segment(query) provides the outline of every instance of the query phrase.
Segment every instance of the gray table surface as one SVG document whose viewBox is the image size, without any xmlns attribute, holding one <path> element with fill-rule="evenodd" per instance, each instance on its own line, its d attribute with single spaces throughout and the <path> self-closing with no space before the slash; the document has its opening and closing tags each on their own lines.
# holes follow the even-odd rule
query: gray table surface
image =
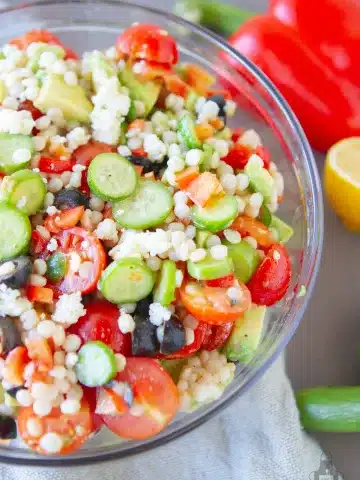
<svg viewBox="0 0 360 480">
<path fill-rule="evenodd" d="M 320 272 L 312 298 L 299 328 L 287 350 L 287 360 L 288 372 L 295 389 L 319 385 L 356 384 L 360 378 L 360 360 L 357 356 L 358 345 L 360 345 L 360 255 L 356 255 L 360 245 L 359 236 L 346 231 L 325 200 L 325 240 Z M 316 436 L 325 451 L 332 455 L 333 461 L 346 480 L 359 480 L 360 458 L 359 454 L 360 434 L 320 434 Z M 264 0 L 233 0 L 228 2 L 259 12 L 264 11 L 268 2 Z M 145 4 L 170 9 L 175 3 L 171 0 L 141 0 Z M 324 160 L 322 155 L 316 154 L 318 170 L 322 174 Z"/>
</svg>

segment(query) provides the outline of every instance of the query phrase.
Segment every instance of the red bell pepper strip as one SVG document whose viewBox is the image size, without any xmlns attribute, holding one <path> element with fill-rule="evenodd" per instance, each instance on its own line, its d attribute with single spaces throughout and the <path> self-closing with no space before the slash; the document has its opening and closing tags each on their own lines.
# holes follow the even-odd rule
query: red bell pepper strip
<svg viewBox="0 0 360 480">
<path fill-rule="evenodd" d="M 333 144 L 342 138 L 360 135 L 360 88 L 358 82 L 360 68 L 357 53 L 360 48 L 360 4 L 355 0 L 318 0 L 310 5 L 307 0 L 272 0 L 269 12 L 263 15 L 254 16 L 235 7 L 224 6 L 212 1 L 202 0 L 189 4 L 196 5 L 200 13 L 200 21 L 211 27 L 216 27 L 227 34 L 237 19 L 237 31 L 228 39 L 231 45 L 262 69 L 279 89 L 297 115 L 310 141 L 315 148 L 325 151 Z M 228 61 L 244 75 L 243 67 L 229 57 Z"/>
</svg>

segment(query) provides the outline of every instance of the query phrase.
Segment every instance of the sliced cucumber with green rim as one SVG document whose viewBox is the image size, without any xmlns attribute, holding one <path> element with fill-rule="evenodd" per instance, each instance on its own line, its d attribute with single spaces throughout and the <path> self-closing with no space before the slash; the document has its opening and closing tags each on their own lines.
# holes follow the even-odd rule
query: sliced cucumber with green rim
<svg viewBox="0 0 360 480">
<path fill-rule="evenodd" d="M 130 303 L 135 303 L 143 299 L 149 295 L 153 289 L 155 280 L 153 272 L 140 260 L 132 258 L 124 258 L 110 264 L 103 273 L 100 281 L 99 288 L 106 299 L 113 303 L 119 304 Z"/>
<path fill-rule="evenodd" d="M 175 262 L 169 260 L 165 260 L 162 264 L 158 280 L 154 289 L 153 298 L 155 303 L 159 303 L 164 306 L 170 305 L 173 301 L 175 297 L 176 279 L 176 266 Z"/>
<path fill-rule="evenodd" d="M 34 102 L 35 107 L 44 113 L 47 113 L 50 108 L 59 108 L 63 113 L 66 120 L 71 121 L 78 121 L 84 123 L 90 123 L 90 114 L 93 109 L 93 105 L 87 97 L 85 90 L 79 85 L 70 85 L 65 82 L 63 76 L 57 75 L 51 73 L 45 77 L 41 88 L 39 94 Z"/>
<path fill-rule="evenodd" d="M 65 276 L 67 263 L 66 258 L 64 254 L 60 252 L 56 252 L 50 256 L 47 260 L 47 267 L 46 276 L 51 282 L 55 283 L 61 280 Z"/>
<path fill-rule="evenodd" d="M 181 118 L 178 123 L 178 132 L 182 140 L 186 147 L 190 149 L 194 149 L 201 148 L 202 143 L 197 136 L 195 128 L 195 121 L 190 113 L 185 113 Z"/>
<path fill-rule="evenodd" d="M 272 217 L 271 228 L 275 230 L 277 232 L 278 236 L 278 240 L 279 242 L 284 244 L 288 242 L 291 238 L 293 236 L 294 232 L 293 228 L 278 217 L 274 215 Z"/>
<path fill-rule="evenodd" d="M 137 117 L 137 114 L 135 104 L 133 100 L 131 100 L 130 107 L 127 116 L 127 120 L 130 122 L 134 121 Z"/>
<path fill-rule="evenodd" d="M 207 206 L 202 208 L 196 205 L 191 208 L 191 214 L 194 224 L 198 229 L 205 230 L 215 233 L 223 230 L 230 226 L 238 215 L 238 206 L 235 196 L 226 195 L 225 196 L 217 198 L 209 202 Z"/>
<path fill-rule="evenodd" d="M 47 191 L 43 180 L 39 173 L 34 172 L 31 170 L 24 169 L 26 170 L 20 170 L 7 177 L 5 177 L 1 185 L 1 197 L 28 215 L 33 215 L 42 209 Z"/>
<path fill-rule="evenodd" d="M 264 225 L 268 227 L 271 225 L 272 221 L 272 215 L 269 209 L 266 205 L 262 205 L 260 209 L 259 219 Z"/>
<path fill-rule="evenodd" d="M 102 199 L 108 201 L 115 201 L 123 199 L 129 196 L 135 191 L 138 179 L 137 173 L 133 165 L 123 157 L 115 153 L 103 153 L 96 156 L 91 162 L 88 171 L 87 177 L 89 186 L 93 194 Z"/>
<path fill-rule="evenodd" d="M 248 283 L 261 261 L 259 254 L 255 248 L 251 247 L 247 242 L 243 241 L 237 244 L 232 244 L 229 242 L 224 242 L 228 248 L 228 254 L 232 259 L 234 264 L 235 272 L 237 279 L 244 283 Z"/>
<path fill-rule="evenodd" d="M 202 230 L 198 230 L 196 231 L 195 242 L 198 248 L 204 248 L 206 247 L 206 243 L 208 239 L 212 234 L 211 232 Z"/>
<path fill-rule="evenodd" d="M 75 366 L 76 375 L 80 383 L 88 387 L 98 387 L 106 384 L 116 376 L 117 372 L 116 358 L 114 353 L 107 345 L 100 341 L 91 341 L 82 346 L 78 353 L 78 360 Z"/>
<path fill-rule="evenodd" d="M 27 135 L 19 134 L 0 133 L 0 173 L 10 174 L 27 167 L 30 162 L 30 160 L 17 162 L 16 155 L 14 159 L 14 153 L 18 150 L 28 150 L 30 153 L 30 158 L 31 158 L 35 151 L 34 143 L 32 137 Z"/>
<path fill-rule="evenodd" d="M 232 260 L 230 257 L 226 257 L 220 260 L 212 258 L 209 253 L 206 258 L 203 260 L 195 263 L 188 259 L 187 265 L 187 269 L 190 276 L 198 280 L 212 280 L 227 276 L 234 271 L 234 265 Z"/>
<path fill-rule="evenodd" d="M 158 181 L 146 180 L 140 180 L 138 186 L 133 195 L 123 200 L 113 204 L 113 214 L 115 219 L 121 226 L 138 230 L 154 227 L 162 224 L 171 212 L 174 205 L 172 196 L 164 184 Z"/>
<path fill-rule="evenodd" d="M 15 257 L 23 253 L 27 250 L 31 236 L 31 224 L 28 216 L 15 207 L 8 204 L 0 203 L 0 261 Z"/>
<path fill-rule="evenodd" d="M 274 179 L 266 169 L 259 165 L 255 162 L 249 161 L 245 167 L 244 171 L 248 175 L 250 183 L 250 187 L 256 192 L 261 193 L 266 201 L 270 201 L 274 188 Z"/>
</svg>

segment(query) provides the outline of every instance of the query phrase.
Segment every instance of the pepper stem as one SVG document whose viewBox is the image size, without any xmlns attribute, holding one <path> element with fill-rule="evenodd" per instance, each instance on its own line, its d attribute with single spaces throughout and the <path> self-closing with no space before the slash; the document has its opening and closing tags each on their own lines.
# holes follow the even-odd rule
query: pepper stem
<svg viewBox="0 0 360 480">
<path fill-rule="evenodd" d="M 229 36 L 235 32 L 239 27 L 244 22 L 254 15 L 254 13 L 237 7 L 209 0 L 186 0 L 177 2 L 175 9 L 175 12 L 186 19 L 195 23 L 198 23 L 226 36 Z"/>
</svg>

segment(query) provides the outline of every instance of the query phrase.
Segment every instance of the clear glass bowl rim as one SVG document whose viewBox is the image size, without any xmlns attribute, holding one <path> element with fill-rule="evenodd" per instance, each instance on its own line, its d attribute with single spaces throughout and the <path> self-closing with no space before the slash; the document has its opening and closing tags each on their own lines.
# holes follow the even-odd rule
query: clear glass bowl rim
<svg viewBox="0 0 360 480">
<path fill-rule="evenodd" d="M 310 184 L 314 200 L 313 209 L 313 221 L 308 225 L 310 252 L 309 262 L 311 269 L 307 292 L 301 307 L 293 318 L 292 325 L 276 350 L 253 375 L 245 386 L 241 386 L 225 399 L 220 405 L 201 414 L 191 423 L 161 438 L 156 437 L 140 444 L 130 445 L 128 449 L 116 453 L 116 448 L 109 452 L 96 454 L 92 457 L 54 457 L 22 458 L 4 455 L 0 451 L 0 462 L 18 465 L 49 467 L 83 466 L 88 464 L 121 459 L 156 448 L 177 438 L 197 427 L 221 411 L 231 403 L 242 393 L 248 390 L 265 372 L 281 354 L 293 336 L 297 329 L 311 297 L 320 266 L 324 231 L 324 215 L 321 182 L 311 147 L 298 120 L 286 101 L 267 76 L 250 61 L 232 47 L 220 36 L 201 26 L 192 23 L 172 13 L 130 1 L 114 0 L 35 0 L 30 3 L 25 3 L 0 9 L 0 16 L 2 14 L 44 6 L 63 5 L 65 9 L 69 5 L 81 5 L 102 4 L 114 7 L 131 7 L 157 15 L 183 26 L 219 47 L 230 55 L 249 70 L 259 83 L 265 88 L 281 111 L 296 134 L 306 165 L 310 179 Z M 306 270 L 302 266 L 301 271 Z"/>
</svg>

